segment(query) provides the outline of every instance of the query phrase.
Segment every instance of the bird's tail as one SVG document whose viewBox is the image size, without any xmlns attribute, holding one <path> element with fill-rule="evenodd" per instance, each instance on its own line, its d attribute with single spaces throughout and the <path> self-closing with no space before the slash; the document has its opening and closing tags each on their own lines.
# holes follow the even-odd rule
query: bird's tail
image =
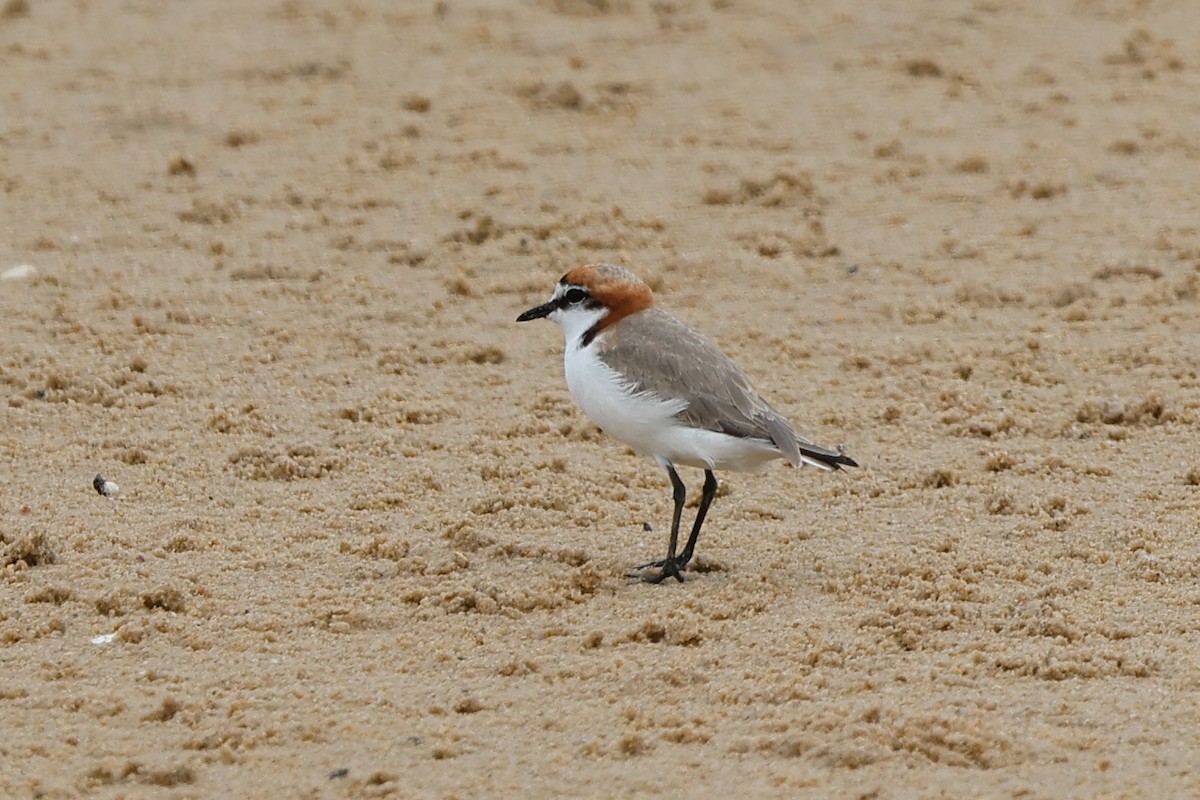
<svg viewBox="0 0 1200 800">
<path fill-rule="evenodd" d="M 836 449 L 829 449 L 816 444 L 796 432 L 785 418 L 768 405 L 771 413 L 762 420 L 779 452 L 795 467 L 807 464 L 826 471 L 838 471 L 844 466 L 858 467 L 857 462 L 845 454 L 844 448 L 840 446 Z"/>
<path fill-rule="evenodd" d="M 832 450 L 808 443 L 800 443 L 799 447 L 801 463 L 810 465 L 826 471 L 836 471 L 841 470 L 843 466 L 854 467 L 860 466 L 855 460 L 844 453 L 841 448 Z"/>
</svg>

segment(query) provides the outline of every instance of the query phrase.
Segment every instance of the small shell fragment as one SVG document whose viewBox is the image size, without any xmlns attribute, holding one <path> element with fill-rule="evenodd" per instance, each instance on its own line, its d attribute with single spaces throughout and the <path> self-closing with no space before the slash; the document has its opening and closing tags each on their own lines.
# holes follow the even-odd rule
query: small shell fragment
<svg viewBox="0 0 1200 800">
<path fill-rule="evenodd" d="M 36 269 L 33 265 L 27 264 L 20 264 L 0 272 L 0 280 L 18 280 L 30 277 L 36 274 Z"/>
<path fill-rule="evenodd" d="M 120 491 L 120 487 L 116 483 L 106 480 L 102 474 L 97 474 L 94 479 L 92 485 L 99 494 L 106 497 L 113 497 Z"/>
</svg>

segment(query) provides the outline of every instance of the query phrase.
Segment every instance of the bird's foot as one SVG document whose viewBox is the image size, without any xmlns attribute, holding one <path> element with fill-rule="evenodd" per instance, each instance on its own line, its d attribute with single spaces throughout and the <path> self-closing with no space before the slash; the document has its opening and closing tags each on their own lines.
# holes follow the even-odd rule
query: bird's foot
<svg viewBox="0 0 1200 800">
<path fill-rule="evenodd" d="M 687 560 L 677 557 L 647 563 L 634 567 L 627 577 L 648 583 L 659 584 L 669 577 L 673 577 L 681 583 L 685 580 L 683 573 L 687 565 Z M 649 574 L 640 574 L 645 570 L 657 568 L 658 572 Z"/>
</svg>

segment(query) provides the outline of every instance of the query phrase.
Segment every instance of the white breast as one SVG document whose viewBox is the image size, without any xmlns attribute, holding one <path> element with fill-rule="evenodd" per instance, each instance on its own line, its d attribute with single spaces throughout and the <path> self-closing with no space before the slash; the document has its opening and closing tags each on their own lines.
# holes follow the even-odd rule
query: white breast
<svg viewBox="0 0 1200 800">
<path fill-rule="evenodd" d="M 655 446 L 663 431 L 676 425 L 673 417 L 686 407 L 687 403 L 681 400 L 662 400 L 650 394 L 635 392 L 632 384 L 597 358 L 595 346 L 581 348 L 568 345 L 564 360 L 566 382 L 575 400 L 585 413 L 605 432 L 624 442 L 638 452 L 647 455 L 658 455 L 661 448 Z"/>
<path fill-rule="evenodd" d="M 663 399 L 646 392 L 637 392 L 632 384 L 598 358 L 596 352 L 598 341 L 584 348 L 568 339 L 564 360 L 566 382 L 574 399 L 586 414 L 606 433 L 622 441 L 638 453 L 652 457 L 660 462 L 711 469 L 755 470 L 781 454 L 772 444 L 684 426 L 674 416 L 688 407 L 684 399 Z"/>
</svg>

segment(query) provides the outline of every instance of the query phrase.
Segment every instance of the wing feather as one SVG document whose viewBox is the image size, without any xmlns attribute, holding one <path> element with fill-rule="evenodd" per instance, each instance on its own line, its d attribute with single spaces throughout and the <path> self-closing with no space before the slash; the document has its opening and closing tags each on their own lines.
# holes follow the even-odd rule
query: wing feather
<svg viewBox="0 0 1200 800">
<path fill-rule="evenodd" d="M 688 425 L 733 436 L 772 442 L 793 465 L 808 463 L 826 469 L 838 469 L 840 464 L 855 465 L 853 461 L 839 452 L 822 447 L 799 435 L 785 418 L 755 391 L 742 371 L 709 339 L 698 331 L 657 308 L 649 308 L 623 319 L 618 328 L 606 331 L 601 342 L 600 358 L 607 364 L 630 378 L 636 391 L 645 391 L 664 399 L 681 399 L 689 404 L 676 416 Z"/>
</svg>

